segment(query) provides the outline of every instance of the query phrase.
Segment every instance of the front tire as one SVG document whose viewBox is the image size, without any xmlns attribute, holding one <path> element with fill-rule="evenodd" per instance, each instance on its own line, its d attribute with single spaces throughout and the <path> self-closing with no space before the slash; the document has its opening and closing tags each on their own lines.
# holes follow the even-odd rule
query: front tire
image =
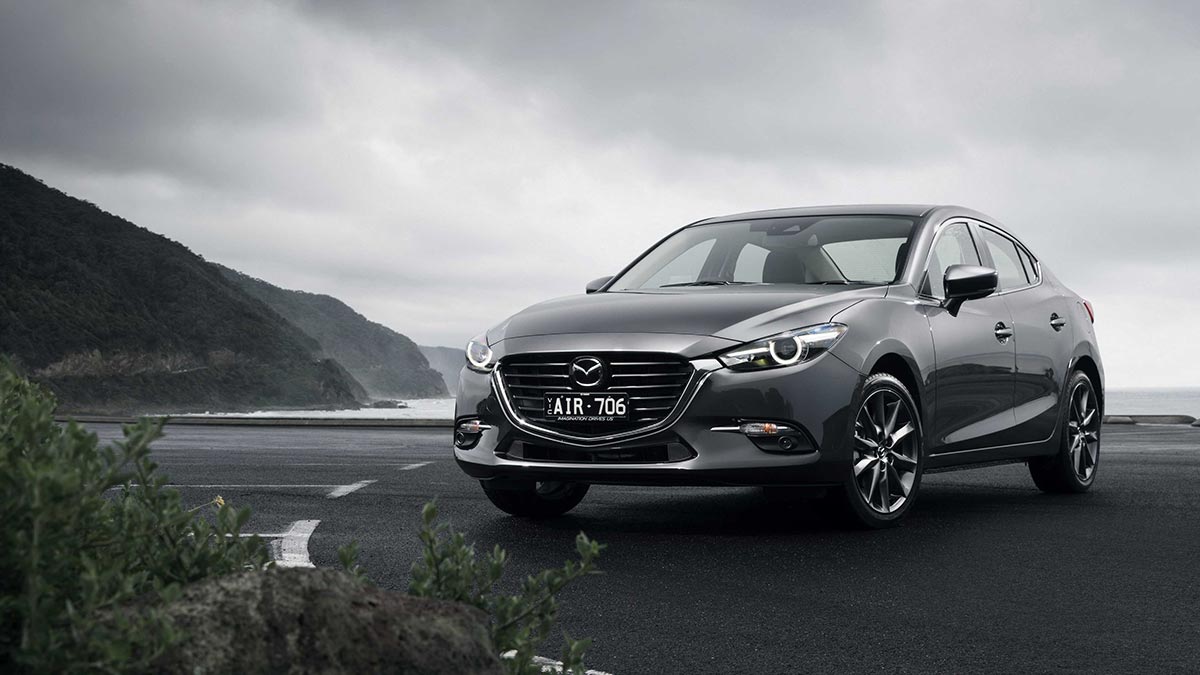
<svg viewBox="0 0 1200 675">
<path fill-rule="evenodd" d="M 485 494 L 494 505 L 503 511 L 512 515 L 530 518 L 550 518 L 560 516 L 568 512 L 580 503 L 588 491 L 589 484 L 553 481 L 494 484 L 490 481 L 480 481 Z"/>
<path fill-rule="evenodd" d="M 870 528 L 884 528 L 896 525 L 905 515 L 917 499 L 923 468 L 923 432 L 918 408 L 904 384 L 890 374 L 880 373 L 869 377 L 864 385 L 862 400 L 855 418 L 852 442 L 852 459 L 846 482 L 838 496 L 844 503 L 843 508 L 853 524 Z"/>
<path fill-rule="evenodd" d="M 1061 433 L 1058 452 L 1052 456 L 1031 459 L 1028 463 L 1030 473 L 1037 487 L 1046 493 L 1082 493 L 1088 491 L 1094 483 L 1099 460 L 1102 414 L 1093 384 L 1088 376 L 1081 371 L 1075 371 L 1068 382 L 1066 403 L 1061 422 Z"/>
</svg>

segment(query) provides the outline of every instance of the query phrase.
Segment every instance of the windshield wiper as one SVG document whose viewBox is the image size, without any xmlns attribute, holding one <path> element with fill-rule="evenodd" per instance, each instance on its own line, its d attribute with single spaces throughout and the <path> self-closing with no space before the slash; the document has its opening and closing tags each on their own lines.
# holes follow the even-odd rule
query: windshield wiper
<svg viewBox="0 0 1200 675">
<path fill-rule="evenodd" d="M 660 285 L 659 288 L 679 287 L 690 286 L 712 286 L 735 285 L 748 284 L 754 282 L 736 281 L 732 281 L 720 279 L 702 279 L 690 282 L 673 283 Z"/>
</svg>

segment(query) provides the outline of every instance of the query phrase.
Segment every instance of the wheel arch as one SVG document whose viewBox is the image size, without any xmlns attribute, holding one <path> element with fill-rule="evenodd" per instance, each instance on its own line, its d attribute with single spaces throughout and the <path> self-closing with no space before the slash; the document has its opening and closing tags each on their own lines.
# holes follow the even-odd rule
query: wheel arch
<svg viewBox="0 0 1200 675">
<path fill-rule="evenodd" d="M 932 374 L 935 358 L 933 340 L 927 318 L 903 292 L 890 293 L 888 298 L 862 301 L 842 311 L 832 319 L 850 326 L 843 340 L 834 347 L 832 353 L 866 377 L 877 372 L 888 372 L 905 384 L 923 416 L 933 409 L 934 403 Z"/>
<path fill-rule="evenodd" d="M 1089 354 L 1084 354 L 1074 357 L 1069 373 L 1078 370 L 1083 372 L 1092 380 L 1093 388 L 1099 400 L 1101 414 L 1103 414 L 1105 409 L 1105 394 L 1102 373 L 1098 364 Z"/>
<path fill-rule="evenodd" d="M 910 355 L 905 355 L 897 351 L 887 351 L 875 357 L 870 367 L 866 372 L 868 376 L 880 373 L 885 373 L 891 375 L 900 381 L 909 391 L 917 407 L 919 414 L 924 418 L 926 408 L 922 389 L 915 364 L 915 359 Z"/>
</svg>

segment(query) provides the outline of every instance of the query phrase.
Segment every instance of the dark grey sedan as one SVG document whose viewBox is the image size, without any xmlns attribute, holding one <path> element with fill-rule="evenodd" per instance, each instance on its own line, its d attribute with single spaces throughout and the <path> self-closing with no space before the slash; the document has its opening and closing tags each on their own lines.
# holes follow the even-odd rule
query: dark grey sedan
<svg viewBox="0 0 1200 675">
<path fill-rule="evenodd" d="M 857 523 L 875 527 L 894 525 L 914 505 L 925 472 L 1009 462 L 1026 462 L 1037 486 L 1051 492 L 1084 492 L 1095 483 L 1105 390 L 1091 306 L 1057 280 L 1029 249 L 990 217 L 959 206 L 823 206 L 757 212 L 702 220 L 670 234 L 617 275 L 589 283 L 586 294 L 551 300 L 525 309 L 469 343 L 456 405 L 455 456 L 462 470 L 480 481 L 491 502 L 510 514 L 533 517 L 561 515 L 581 502 L 591 483 L 764 486 L 774 494 L 800 492 L 820 495 Z"/>
</svg>

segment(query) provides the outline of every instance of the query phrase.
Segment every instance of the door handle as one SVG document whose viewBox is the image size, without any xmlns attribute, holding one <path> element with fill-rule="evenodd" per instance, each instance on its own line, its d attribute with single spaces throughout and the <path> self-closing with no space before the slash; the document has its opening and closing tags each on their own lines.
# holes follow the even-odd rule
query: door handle
<svg viewBox="0 0 1200 675">
<path fill-rule="evenodd" d="M 1012 328 L 1008 327 L 1002 322 L 998 322 L 995 327 L 994 333 L 996 338 L 1001 344 L 1005 344 L 1015 334 Z"/>
<path fill-rule="evenodd" d="M 1049 321 L 1050 325 L 1056 332 L 1061 331 L 1063 327 L 1067 324 L 1067 321 L 1059 316 L 1057 313 L 1052 313 Z"/>
</svg>

